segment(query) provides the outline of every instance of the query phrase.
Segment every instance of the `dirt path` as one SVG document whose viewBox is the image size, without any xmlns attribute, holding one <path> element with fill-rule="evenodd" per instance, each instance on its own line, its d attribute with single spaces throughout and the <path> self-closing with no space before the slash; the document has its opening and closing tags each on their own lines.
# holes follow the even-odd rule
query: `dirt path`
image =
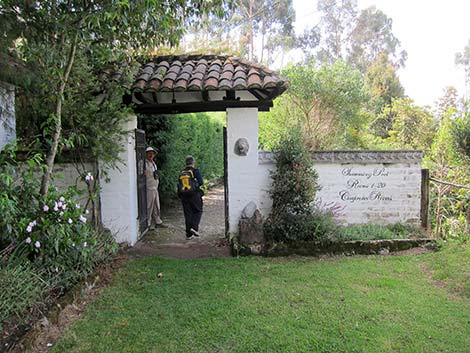
<svg viewBox="0 0 470 353">
<path fill-rule="evenodd" d="M 181 204 L 177 201 L 162 209 L 162 217 L 165 227 L 158 227 L 156 230 L 147 232 L 144 236 L 129 252 L 130 257 L 139 257 L 156 255 L 169 258 L 188 259 L 197 258 L 230 256 L 230 250 L 224 234 L 225 230 L 224 205 L 224 188 L 222 184 L 213 188 L 204 196 L 204 209 L 200 227 L 201 238 L 188 241 L 185 235 L 184 217 Z"/>
</svg>

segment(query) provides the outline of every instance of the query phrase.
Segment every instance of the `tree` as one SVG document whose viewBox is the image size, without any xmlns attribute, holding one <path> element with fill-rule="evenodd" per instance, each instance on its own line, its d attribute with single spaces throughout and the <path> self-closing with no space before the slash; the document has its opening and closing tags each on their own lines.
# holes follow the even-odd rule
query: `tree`
<svg viewBox="0 0 470 353">
<path fill-rule="evenodd" d="M 357 0 L 319 0 L 317 6 L 318 11 L 323 14 L 320 21 L 321 44 L 322 43 L 318 56 L 320 61 L 331 63 L 337 60 L 346 58 L 349 39 L 348 39 L 357 15 Z"/>
<path fill-rule="evenodd" d="M 394 35 L 392 31 L 392 20 L 382 12 L 373 6 L 361 11 L 356 20 L 354 28 L 349 36 L 350 46 L 348 49 L 348 62 L 354 67 L 358 69 L 362 72 L 366 72 L 370 65 L 379 59 L 383 55 L 387 56 L 394 69 L 403 66 L 408 54 L 403 50 L 399 51 L 400 46 L 400 42 Z"/>
<path fill-rule="evenodd" d="M 465 73 L 466 95 L 468 100 L 468 98 L 470 94 L 470 39 L 467 44 L 464 48 L 462 52 L 458 53 L 456 53 L 455 58 L 455 64 L 464 67 Z"/>
<path fill-rule="evenodd" d="M 400 82 L 395 69 L 385 53 L 382 53 L 372 65 L 367 70 L 365 74 L 365 81 L 366 87 L 370 95 L 370 99 L 368 103 L 367 109 L 373 117 L 370 125 L 370 129 L 373 134 L 382 138 L 387 138 L 394 122 L 394 116 L 391 108 L 393 100 L 404 97 L 404 89 Z"/>
<path fill-rule="evenodd" d="M 296 126 L 301 130 L 305 141 L 311 150 L 331 148 L 341 148 L 351 147 L 351 139 L 358 131 L 363 129 L 364 122 L 360 115 L 360 108 L 366 100 L 366 95 L 361 75 L 358 71 L 354 70 L 341 60 L 331 65 L 325 65 L 317 69 L 312 61 L 307 65 L 302 64 L 292 65 L 281 71 L 281 75 L 289 80 L 291 85 L 289 89 L 270 113 L 262 116 L 260 126 L 262 142 L 267 141 L 264 137 L 267 132 L 271 138 L 280 139 L 285 131 Z"/>
<path fill-rule="evenodd" d="M 28 1 L 2 0 L 0 4 L 0 31 L 1 49 L 11 51 L 27 65 L 34 68 L 34 74 L 40 78 L 40 87 L 36 87 L 43 99 L 41 110 L 47 120 L 43 122 L 44 131 L 49 138 L 49 143 L 41 186 L 41 194 L 45 195 L 48 190 L 55 158 L 61 142 L 64 115 L 67 102 L 73 102 L 77 94 L 87 93 L 96 96 L 103 90 L 98 85 L 93 92 L 84 92 L 76 88 L 83 83 L 81 74 L 87 69 L 96 74 L 107 65 L 115 63 L 112 68 L 116 72 L 120 72 L 123 80 L 128 79 L 134 56 L 147 53 L 161 44 L 175 45 L 184 32 L 184 24 L 192 21 L 203 13 L 214 10 L 221 11 L 222 0 L 203 1 L 169 0 L 162 1 L 72 0 L 67 2 L 60 0 L 50 0 L 38 2 Z"/>
<path fill-rule="evenodd" d="M 185 37 L 185 49 L 199 49 L 202 43 L 207 51 L 216 54 L 235 54 L 250 60 L 256 60 L 262 62 L 270 63 L 274 60 L 276 51 L 283 53 L 295 45 L 293 30 L 293 23 L 295 19 L 295 13 L 292 0 L 265 0 L 261 1 L 249 0 L 234 0 L 234 6 L 226 12 L 226 19 L 222 23 L 217 16 L 207 16 L 202 22 L 195 24 L 191 35 Z M 259 50 L 256 43 L 260 43 Z"/>
<path fill-rule="evenodd" d="M 307 54 L 307 59 L 313 56 L 321 62 L 331 63 L 340 59 L 345 61 L 363 73 L 383 54 L 387 55 L 394 68 L 398 68 L 404 65 L 407 55 L 405 51 L 400 49 L 400 42 L 392 32 L 392 19 L 373 6 L 359 12 L 356 0 L 319 0 L 317 8 L 321 16 L 319 24 L 308 30 L 298 38 L 298 44 Z M 313 50 L 313 54 L 308 52 Z"/>
<path fill-rule="evenodd" d="M 392 129 L 390 132 L 390 140 L 399 148 L 407 148 L 425 150 L 429 150 L 435 133 L 434 126 L 434 121 L 431 113 L 425 108 L 420 107 L 414 104 L 410 98 L 401 98 L 393 101 L 390 110 L 394 118 Z"/>
</svg>

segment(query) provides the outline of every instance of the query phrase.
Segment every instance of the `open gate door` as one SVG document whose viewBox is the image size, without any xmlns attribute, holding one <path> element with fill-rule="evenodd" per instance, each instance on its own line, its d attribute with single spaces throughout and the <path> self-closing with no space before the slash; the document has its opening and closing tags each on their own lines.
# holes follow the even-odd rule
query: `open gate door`
<svg viewBox="0 0 470 353">
<path fill-rule="evenodd" d="M 147 230 L 148 221 L 147 208 L 147 193 L 146 186 L 145 163 L 145 150 L 146 148 L 145 131 L 136 128 L 135 133 L 136 164 L 137 170 L 137 185 L 138 207 L 138 216 L 139 232 L 141 237 Z"/>
<path fill-rule="evenodd" d="M 224 157 L 224 197 L 225 225 L 225 235 L 228 239 L 229 233 L 229 201 L 228 178 L 228 160 L 227 137 L 227 128 L 223 126 L 223 135 Z"/>
</svg>

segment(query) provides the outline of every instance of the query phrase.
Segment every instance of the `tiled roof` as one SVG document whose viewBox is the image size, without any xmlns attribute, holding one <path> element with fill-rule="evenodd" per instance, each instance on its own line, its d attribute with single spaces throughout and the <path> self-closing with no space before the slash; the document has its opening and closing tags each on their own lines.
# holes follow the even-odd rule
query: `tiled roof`
<svg viewBox="0 0 470 353">
<path fill-rule="evenodd" d="M 277 73 L 264 66 L 233 57 L 205 55 L 183 55 L 179 56 L 157 56 L 150 62 L 143 65 L 137 75 L 133 88 L 134 92 L 172 92 L 201 91 L 256 90 L 264 92 L 272 99 L 279 95 L 287 89 L 289 83 L 280 77 Z"/>
</svg>

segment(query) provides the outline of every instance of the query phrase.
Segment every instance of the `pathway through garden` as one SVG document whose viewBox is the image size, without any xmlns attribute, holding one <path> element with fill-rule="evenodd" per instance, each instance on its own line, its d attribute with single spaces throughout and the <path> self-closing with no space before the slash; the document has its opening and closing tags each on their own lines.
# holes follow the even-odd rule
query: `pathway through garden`
<svg viewBox="0 0 470 353">
<path fill-rule="evenodd" d="M 162 217 L 165 227 L 158 227 L 156 230 L 147 232 L 144 236 L 134 247 L 129 250 L 130 257 L 139 257 L 156 255 L 168 258 L 190 259 L 195 258 L 215 257 L 230 256 L 230 250 L 224 234 L 225 227 L 224 208 L 224 189 L 223 185 L 219 185 L 210 189 L 204 197 L 204 209 L 200 227 L 201 239 L 187 240 L 185 234 L 184 218 L 181 204 L 178 199 L 166 207 L 162 207 Z"/>
</svg>

